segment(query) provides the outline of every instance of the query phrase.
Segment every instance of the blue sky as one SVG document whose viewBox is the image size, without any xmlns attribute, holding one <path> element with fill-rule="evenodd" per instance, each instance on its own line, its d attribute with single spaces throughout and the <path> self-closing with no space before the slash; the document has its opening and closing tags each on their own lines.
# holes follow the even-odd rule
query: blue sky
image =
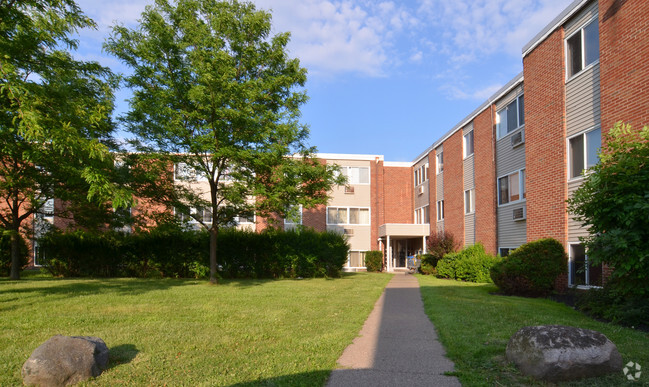
<svg viewBox="0 0 649 387">
<path fill-rule="evenodd" d="M 404 0 L 386 1 L 352 0 L 254 0 L 258 7 L 272 11 L 274 32 L 291 31 L 290 55 L 299 58 L 303 67 L 308 69 L 309 77 L 306 87 L 310 100 L 302 109 L 302 121 L 310 126 L 310 144 L 316 146 L 321 153 L 352 153 L 385 155 L 385 161 L 411 161 L 522 70 L 521 48 L 568 5 L 572 0 Z M 129 71 L 120 62 L 104 53 L 101 48 L 113 25 L 118 23 L 135 28 L 142 11 L 152 0 L 77 0 L 82 10 L 98 24 L 98 30 L 80 30 L 78 58 L 97 61 L 117 72 Z M 128 109 L 129 90 L 121 90 L 117 95 L 117 114 Z"/>
</svg>

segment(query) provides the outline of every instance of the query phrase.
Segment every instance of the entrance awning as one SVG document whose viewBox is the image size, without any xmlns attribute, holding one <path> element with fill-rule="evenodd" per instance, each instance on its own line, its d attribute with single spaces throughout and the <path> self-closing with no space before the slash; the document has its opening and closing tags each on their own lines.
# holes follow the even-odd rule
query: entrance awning
<svg viewBox="0 0 649 387">
<path fill-rule="evenodd" d="M 393 223 L 391 224 L 384 224 L 379 227 L 379 241 L 385 244 L 387 267 L 387 271 L 393 271 L 395 264 L 393 261 L 391 245 L 392 241 L 414 238 L 421 238 L 421 244 L 425 253 L 426 248 L 425 239 L 430 233 L 430 224 L 399 224 Z"/>
</svg>

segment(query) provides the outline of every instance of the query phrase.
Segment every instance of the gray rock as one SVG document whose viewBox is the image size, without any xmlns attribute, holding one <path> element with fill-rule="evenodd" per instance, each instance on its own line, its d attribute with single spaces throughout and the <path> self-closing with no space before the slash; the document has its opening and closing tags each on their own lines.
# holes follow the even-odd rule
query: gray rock
<svg viewBox="0 0 649 387">
<path fill-rule="evenodd" d="M 555 325 L 529 326 L 521 329 L 511 337 L 506 349 L 507 359 L 515 363 L 523 374 L 532 376 L 538 379 L 550 381 L 559 381 L 593 377 L 621 371 L 623 365 L 621 356 L 616 347 L 606 336 L 598 332 L 574 327 Z"/>
<path fill-rule="evenodd" d="M 108 347 L 102 339 L 95 337 L 67 336 L 57 335 L 52 337 L 36 349 L 22 367 L 22 375 L 23 381 L 26 385 L 47 386 L 63 386 L 75 384 L 93 377 L 99 376 L 108 365 L 109 355 Z"/>
</svg>

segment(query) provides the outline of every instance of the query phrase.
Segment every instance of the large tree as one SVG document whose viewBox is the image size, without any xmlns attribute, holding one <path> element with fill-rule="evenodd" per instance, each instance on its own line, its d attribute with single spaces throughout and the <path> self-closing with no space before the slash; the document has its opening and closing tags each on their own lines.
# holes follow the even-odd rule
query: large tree
<svg viewBox="0 0 649 387">
<path fill-rule="evenodd" d="M 249 3 L 235 1 L 197 0 L 181 0 L 174 2 L 156 0 L 155 4 L 146 8 L 136 29 L 115 26 L 105 48 L 134 70 L 125 82 L 133 91 L 130 110 L 123 118 L 128 128 L 140 141 L 143 150 L 154 152 L 176 164 L 176 190 L 171 205 L 193 217 L 210 231 L 210 282 L 216 282 L 217 262 L 217 238 L 219 227 L 233 224 L 236 217 L 249 217 L 255 213 L 265 216 L 275 213 L 285 217 L 287 208 L 300 204 L 307 207 L 326 202 L 328 192 L 333 182 L 340 182 L 333 169 L 312 158 L 315 150 L 307 146 L 308 128 L 299 122 L 300 108 L 308 99 L 303 88 L 306 81 L 306 70 L 287 54 L 288 33 L 271 35 L 271 15 Z M 181 180 L 204 181 L 204 189 L 198 184 L 188 184 Z"/>
<path fill-rule="evenodd" d="M 641 131 L 634 130 L 628 125 L 617 123 L 609 133 L 605 134 L 599 162 L 586 173 L 584 182 L 569 200 L 569 209 L 589 232 L 589 237 L 581 238 L 586 246 L 589 260 L 594 264 L 605 263 L 613 268 L 611 284 L 627 294 L 634 294 L 646 297 L 649 293 L 649 129 L 646 125 Z"/>
<path fill-rule="evenodd" d="M 55 197 L 67 200 L 77 196 L 79 188 L 83 188 L 84 197 L 101 200 L 111 197 L 114 205 L 124 205 L 130 200 L 127 189 L 116 189 L 108 177 L 112 166 L 109 138 L 113 127 L 109 117 L 113 107 L 111 72 L 96 63 L 75 60 L 68 50 L 76 48 L 76 41 L 71 37 L 78 29 L 95 26 L 92 20 L 86 17 L 72 0 L 0 0 L 0 122 L 0 226 L 11 234 L 12 264 L 10 278 L 18 280 L 20 271 L 19 236 L 22 228 L 29 228 L 25 221 L 41 211 L 47 200 Z"/>
</svg>

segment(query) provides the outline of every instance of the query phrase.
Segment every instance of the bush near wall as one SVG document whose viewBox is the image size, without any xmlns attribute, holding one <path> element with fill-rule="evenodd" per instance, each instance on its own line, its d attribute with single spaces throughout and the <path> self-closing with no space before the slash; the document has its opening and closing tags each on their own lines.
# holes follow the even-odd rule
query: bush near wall
<svg viewBox="0 0 649 387">
<path fill-rule="evenodd" d="M 186 230 L 175 224 L 165 224 L 146 232 L 127 234 L 111 231 L 99 234 L 80 231 L 65 233 L 53 230 L 40 241 L 46 268 L 55 276 L 86 276 L 107 277 L 122 276 L 147 277 L 204 278 L 209 274 L 209 234 L 205 231 Z M 218 253 L 219 275 L 230 278 L 331 277 L 339 276 L 348 254 L 349 246 L 342 235 L 330 232 L 317 232 L 312 230 L 280 231 L 273 230 L 260 233 L 230 229 L 221 229 L 218 236 Z"/>
<path fill-rule="evenodd" d="M 438 263 L 447 254 L 455 252 L 460 248 L 460 245 L 451 232 L 445 230 L 431 233 L 427 240 L 427 254 L 422 255 L 422 266 L 424 274 L 433 274 Z"/>
<path fill-rule="evenodd" d="M 383 254 L 381 251 L 377 251 L 373 250 L 374 251 L 367 251 L 365 255 L 365 260 L 366 268 L 368 272 L 381 272 L 383 268 Z"/>
<path fill-rule="evenodd" d="M 490 270 L 501 258 L 495 257 L 487 253 L 481 243 L 467 247 L 459 252 L 447 254 L 438 262 L 436 267 L 437 277 L 461 280 L 470 282 L 485 283 L 491 282 L 490 274 Z"/>
<path fill-rule="evenodd" d="M 493 281 L 505 294 L 534 297 L 546 296 L 553 292 L 555 281 L 559 275 L 565 273 L 567 269 L 567 257 L 563 245 L 557 240 L 550 238 L 546 238 L 524 244 L 512 252 L 499 263 L 494 266 L 491 271 L 491 277 Z"/>
</svg>

